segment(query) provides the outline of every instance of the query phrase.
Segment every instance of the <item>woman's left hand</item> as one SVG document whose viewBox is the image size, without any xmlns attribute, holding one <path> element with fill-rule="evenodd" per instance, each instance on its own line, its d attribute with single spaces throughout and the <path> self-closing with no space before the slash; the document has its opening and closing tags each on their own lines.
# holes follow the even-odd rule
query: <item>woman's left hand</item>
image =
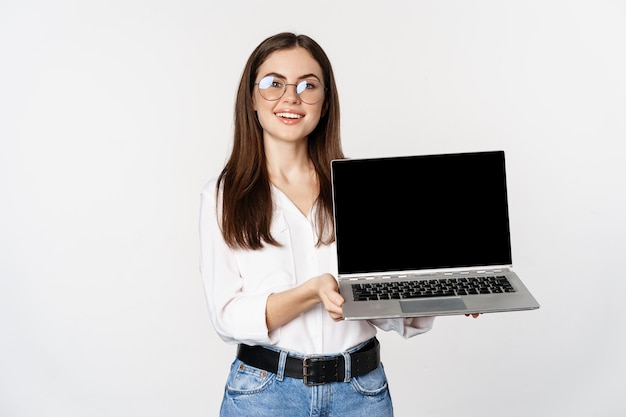
<svg viewBox="0 0 626 417">
<path fill-rule="evenodd" d="M 313 279 L 317 281 L 317 290 L 318 298 L 333 320 L 337 321 L 341 321 L 343 318 L 342 306 L 344 302 L 343 297 L 339 294 L 337 281 L 331 274 L 324 274 Z"/>
</svg>

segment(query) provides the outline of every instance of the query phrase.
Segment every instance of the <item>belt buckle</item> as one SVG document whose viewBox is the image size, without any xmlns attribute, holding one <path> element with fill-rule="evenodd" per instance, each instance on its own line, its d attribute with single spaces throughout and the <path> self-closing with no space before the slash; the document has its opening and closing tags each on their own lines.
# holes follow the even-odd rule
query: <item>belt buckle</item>
<svg viewBox="0 0 626 417">
<path fill-rule="evenodd" d="M 303 383 L 308 386 L 313 386 L 322 385 L 327 382 L 312 382 L 308 379 L 310 375 L 308 372 L 308 369 L 311 365 L 310 361 L 324 360 L 328 358 L 325 356 L 308 356 L 303 359 Z"/>
</svg>

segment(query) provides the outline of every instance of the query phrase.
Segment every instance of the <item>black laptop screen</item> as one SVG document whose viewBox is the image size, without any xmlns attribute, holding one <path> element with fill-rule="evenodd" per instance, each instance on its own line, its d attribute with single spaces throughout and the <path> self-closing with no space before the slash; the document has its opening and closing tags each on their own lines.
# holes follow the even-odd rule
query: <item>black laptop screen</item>
<svg viewBox="0 0 626 417">
<path fill-rule="evenodd" d="M 332 162 L 332 175 L 339 273 L 345 274 L 377 272 L 508 265 L 512 263 L 510 245 L 504 151 L 383 158 L 337 160 Z"/>
</svg>

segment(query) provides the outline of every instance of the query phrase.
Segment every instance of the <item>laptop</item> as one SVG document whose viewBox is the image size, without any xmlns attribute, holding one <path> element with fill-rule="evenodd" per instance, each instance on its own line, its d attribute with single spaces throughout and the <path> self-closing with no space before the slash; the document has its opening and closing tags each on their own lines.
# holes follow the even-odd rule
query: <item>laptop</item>
<svg viewBox="0 0 626 417">
<path fill-rule="evenodd" d="M 346 320 L 469 314 L 531 310 L 539 308 L 539 304 L 512 268 L 512 261 L 504 150 L 427 155 L 332 160 L 331 167 L 339 289 L 344 298 L 343 313 Z"/>
</svg>

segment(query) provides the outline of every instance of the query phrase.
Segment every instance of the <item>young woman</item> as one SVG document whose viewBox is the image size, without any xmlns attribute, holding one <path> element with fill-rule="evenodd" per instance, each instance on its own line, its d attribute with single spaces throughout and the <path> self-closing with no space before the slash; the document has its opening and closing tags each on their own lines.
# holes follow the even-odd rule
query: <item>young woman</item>
<svg viewBox="0 0 626 417">
<path fill-rule="evenodd" d="M 220 416 L 256 416 L 289 417 L 323 415 L 344 417 L 370 415 L 380 417 L 393 416 L 393 408 L 376 338 L 377 329 L 396 331 L 405 338 L 429 331 L 434 318 L 342 321 L 342 296 L 338 293 L 331 199 L 330 160 L 344 158 L 340 142 L 339 103 L 332 67 L 326 54 L 315 41 L 304 35 L 281 33 L 264 40 L 250 55 L 242 75 L 236 99 L 234 141 L 229 159 L 218 177 L 207 184 L 201 193 L 201 267 L 212 323 L 224 342 L 238 344 L 238 352 L 228 376 Z"/>
</svg>

